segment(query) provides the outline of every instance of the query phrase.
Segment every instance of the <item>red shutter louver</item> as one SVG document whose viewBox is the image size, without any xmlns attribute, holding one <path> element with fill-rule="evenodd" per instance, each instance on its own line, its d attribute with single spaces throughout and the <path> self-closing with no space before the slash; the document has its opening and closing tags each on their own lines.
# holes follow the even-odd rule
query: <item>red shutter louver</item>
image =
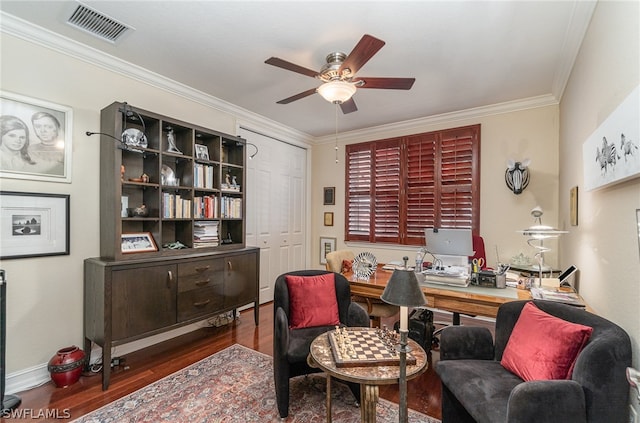
<svg viewBox="0 0 640 423">
<path fill-rule="evenodd" d="M 475 234 L 479 234 L 480 176 L 479 172 L 480 152 L 480 124 L 466 127 L 358 144 L 348 145 L 346 149 L 346 213 L 345 240 L 393 243 L 407 245 L 424 245 L 424 227 L 471 228 Z"/>
<path fill-rule="evenodd" d="M 346 199 L 347 215 L 345 221 L 345 240 L 356 240 L 369 241 L 370 233 L 371 211 L 371 193 L 372 173 L 373 169 L 371 148 L 370 144 L 347 145 L 346 154 L 346 162 L 347 166 L 346 171 Z"/>
<path fill-rule="evenodd" d="M 386 142 L 378 143 L 375 150 L 375 183 L 373 189 L 374 195 L 373 242 L 400 242 L 400 145 L 398 139 Z"/>
</svg>

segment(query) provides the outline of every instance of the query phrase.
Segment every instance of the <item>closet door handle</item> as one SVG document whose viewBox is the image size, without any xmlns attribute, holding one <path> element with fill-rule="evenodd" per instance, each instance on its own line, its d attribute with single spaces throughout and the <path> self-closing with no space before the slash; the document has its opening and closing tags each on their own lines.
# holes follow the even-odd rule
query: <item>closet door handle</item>
<svg viewBox="0 0 640 423">
<path fill-rule="evenodd" d="M 231 261 L 229 259 L 227 262 L 228 269 L 229 271 L 233 271 L 233 266 Z"/>
</svg>

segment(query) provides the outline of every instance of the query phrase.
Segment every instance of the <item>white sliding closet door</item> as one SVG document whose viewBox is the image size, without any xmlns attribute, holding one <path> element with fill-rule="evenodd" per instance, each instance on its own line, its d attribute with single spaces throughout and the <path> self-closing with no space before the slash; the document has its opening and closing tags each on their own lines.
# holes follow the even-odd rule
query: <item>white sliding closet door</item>
<svg viewBox="0 0 640 423">
<path fill-rule="evenodd" d="M 307 214 L 305 209 L 306 187 L 306 149 L 299 147 L 241 128 L 238 134 L 249 142 L 258 146 L 259 152 L 253 159 L 247 161 L 247 186 L 246 190 L 247 234 L 246 239 L 247 245 L 260 247 L 260 303 L 273 300 L 273 289 L 276 277 L 288 271 L 303 269 L 305 265 L 306 249 L 305 231 Z M 255 150 L 250 144 L 247 148 L 247 155 L 252 154 Z"/>
</svg>

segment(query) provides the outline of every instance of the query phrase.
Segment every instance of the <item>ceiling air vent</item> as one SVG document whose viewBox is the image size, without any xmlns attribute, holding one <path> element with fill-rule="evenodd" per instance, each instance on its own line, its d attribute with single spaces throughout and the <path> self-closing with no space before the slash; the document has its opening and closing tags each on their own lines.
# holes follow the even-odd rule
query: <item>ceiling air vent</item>
<svg viewBox="0 0 640 423">
<path fill-rule="evenodd" d="M 67 23 L 77 28 L 87 32 L 97 37 L 109 42 L 114 43 L 129 30 L 133 29 L 111 18 L 80 3 L 71 16 L 67 21 Z"/>
</svg>

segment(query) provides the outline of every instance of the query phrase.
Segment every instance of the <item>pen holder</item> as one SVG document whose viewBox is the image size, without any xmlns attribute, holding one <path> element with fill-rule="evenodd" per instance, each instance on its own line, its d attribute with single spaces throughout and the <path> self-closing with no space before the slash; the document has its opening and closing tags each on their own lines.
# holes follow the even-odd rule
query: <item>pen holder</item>
<svg viewBox="0 0 640 423">
<path fill-rule="evenodd" d="M 504 274 L 497 274 L 496 277 L 496 288 L 506 288 L 506 273 L 502 273 Z"/>
</svg>

